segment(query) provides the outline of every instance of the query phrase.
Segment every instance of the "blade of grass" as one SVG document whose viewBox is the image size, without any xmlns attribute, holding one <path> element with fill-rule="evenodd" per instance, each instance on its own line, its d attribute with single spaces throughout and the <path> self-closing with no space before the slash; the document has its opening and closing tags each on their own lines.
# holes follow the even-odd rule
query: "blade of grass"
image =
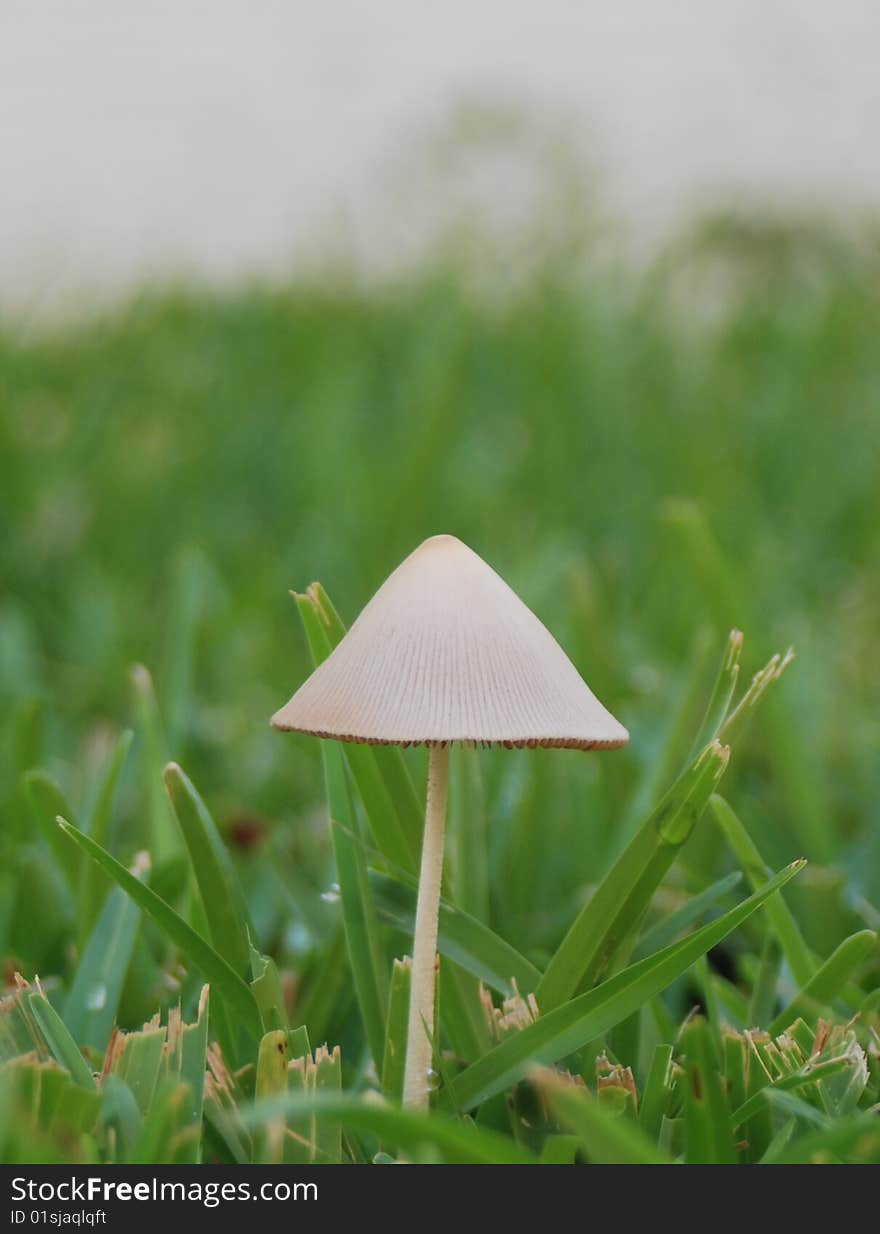
<svg viewBox="0 0 880 1234">
<path fill-rule="evenodd" d="M 345 743 L 342 755 L 348 766 L 377 845 L 389 861 L 408 870 L 417 869 L 418 863 L 415 844 L 400 826 L 395 806 L 372 747 L 355 743 Z"/>
<path fill-rule="evenodd" d="M 81 1044 L 102 1052 L 106 1046 L 113 1026 L 141 920 L 140 910 L 121 888 L 113 887 L 89 937 L 77 967 L 69 993 L 64 1005 L 63 1018 L 74 1039 Z M 141 882 L 146 881 L 149 873 L 149 858 L 145 852 L 135 858 L 130 874 Z"/>
<path fill-rule="evenodd" d="M 485 1013 L 480 997 L 480 985 L 477 979 L 444 956 L 440 964 L 438 1005 L 440 1022 L 448 1037 L 458 1059 L 467 1062 L 474 1061 L 490 1048 L 491 1040 Z"/>
<path fill-rule="evenodd" d="M 812 858 L 826 864 L 831 860 L 830 835 L 826 821 L 829 815 L 827 791 L 806 743 L 798 738 L 799 725 L 792 722 L 794 709 L 783 696 L 778 696 L 770 703 L 766 717 L 769 745 L 774 752 L 775 774 L 782 783 L 791 807 L 790 813 L 804 849 Z M 748 628 L 752 620 L 751 589 L 743 585 L 732 563 L 723 551 L 699 505 L 692 501 L 678 499 L 667 504 L 666 519 L 678 533 L 703 580 L 706 595 L 712 604 L 718 621 L 728 622 L 732 617 Z M 777 665 L 779 674 L 791 658 L 790 654 Z M 718 740 L 729 741 L 730 735 L 721 731 Z M 748 717 L 743 713 L 736 720 L 737 725 Z"/>
<path fill-rule="evenodd" d="M 534 1164 L 537 1160 L 529 1151 L 506 1136 L 436 1114 L 427 1115 L 341 1093 L 319 1092 L 312 1094 L 292 1094 L 256 1104 L 241 1111 L 242 1122 L 253 1129 L 280 1115 L 293 1122 L 316 1115 L 321 1119 L 341 1123 L 348 1129 L 364 1132 L 415 1156 L 425 1147 L 438 1149 L 451 1163 L 476 1164 Z"/>
<path fill-rule="evenodd" d="M 180 1079 L 187 1087 L 190 1094 L 189 1125 L 201 1128 L 203 1111 L 209 1024 L 209 986 L 203 986 L 199 997 L 196 1022 L 189 1024 L 182 1024 L 175 1040 L 169 1031 L 169 1044 L 176 1052 L 171 1063 Z M 201 1160 L 202 1137 L 200 1133 L 191 1147 L 190 1160 L 195 1163 Z"/>
<path fill-rule="evenodd" d="M 338 824 L 333 817 L 331 828 L 347 947 L 355 989 L 363 1018 L 365 1030 L 375 1065 L 380 1068 L 384 1047 L 384 1028 L 386 1013 L 386 990 L 381 968 L 382 958 L 375 912 L 370 896 L 366 867 L 357 847 L 349 839 L 347 826 Z M 328 795 L 337 802 L 336 808 L 345 816 L 348 807 L 340 804 L 340 786 L 329 787 L 334 780 L 341 781 L 344 775 L 341 755 L 337 749 L 326 758 Z"/>
<path fill-rule="evenodd" d="M 453 746 L 450 753 L 449 840 L 447 846 L 450 869 L 450 884 L 454 892 L 454 902 L 472 917 L 487 922 L 490 916 L 489 902 L 488 853 L 486 829 L 484 793 L 477 751 Z"/>
<path fill-rule="evenodd" d="M 740 673 L 740 661 L 744 638 L 741 631 L 734 629 L 729 634 L 721 664 L 703 719 L 689 757 L 689 762 L 711 741 L 717 739 L 730 710 Z"/>
<path fill-rule="evenodd" d="M 210 942 L 242 978 L 250 973 L 249 933 L 253 933 L 245 900 L 236 872 L 211 815 L 195 787 L 179 765 L 173 762 L 165 767 L 163 776 L 168 797 L 186 843 L 208 926 Z"/>
<path fill-rule="evenodd" d="M 341 1068 L 341 1052 L 338 1046 L 331 1052 L 325 1047 L 318 1047 L 314 1057 L 314 1087 L 316 1095 L 325 1095 L 338 1098 L 341 1094 L 342 1077 Z M 317 1116 L 315 1122 L 315 1160 L 323 1164 L 339 1164 L 342 1159 L 342 1122 Z"/>
<path fill-rule="evenodd" d="M 407 793 L 401 793 L 401 787 L 409 778 L 403 763 L 404 780 L 402 775 L 395 779 L 395 793 L 391 791 L 376 756 L 377 748 L 356 743 L 345 743 L 343 757 L 348 763 L 378 848 L 385 858 L 394 864 L 408 870 L 417 870 L 421 841 L 421 817 L 413 826 L 412 809 Z M 305 595 L 292 593 L 303 626 L 313 663 L 316 667 L 328 657 L 335 644 L 322 617 L 314 591 L 311 587 Z M 403 817 L 399 814 L 398 798 L 407 800 Z M 338 642 L 339 630 L 334 622 L 331 626 L 333 637 Z M 391 751 L 402 762 L 400 750 Z M 385 766 L 395 760 L 391 757 L 384 760 Z"/>
<path fill-rule="evenodd" d="M 751 1025 L 763 1024 L 771 1019 L 776 1003 L 776 993 L 778 984 L 782 954 L 776 935 L 769 932 L 762 947 L 758 970 L 753 985 L 748 1007 L 747 1023 Z"/>
<path fill-rule="evenodd" d="M 541 1150 L 539 1163 L 543 1165 L 574 1165 L 581 1146 L 581 1142 L 578 1136 L 566 1134 L 552 1134 L 547 1136 Z"/>
<path fill-rule="evenodd" d="M 208 564 L 198 550 L 186 545 L 177 556 L 172 568 L 170 594 L 164 613 L 164 653 L 158 675 L 167 723 L 167 735 L 172 748 L 177 750 L 192 727 L 193 679 L 198 637 L 207 611 L 212 579 Z"/>
<path fill-rule="evenodd" d="M 659 883 L 692 832 L 727 765 L 730 750 L 714 743 L 700 755 L 665 795 L 584 906 L 551 959 L 535 993 L 540 1007 L 545 1013 L 563 1004 L 581 987 L 593 985 L 608 968 L 620 948 L 637 927 Z"/>
<path fill-rule="evenodd" d="M 855 933 L 841 942 L 831 955 L 816 971 L 795 997 L 772 1022 L 768 1029 L 772 1037 L 783 1031 L 800 1016 L 812 1019 L 838 997 L 852 974 L 867 958 L 877 944 L 877 934 L 869 929 Z"/>
<path fill-rule="evenodd" d="M 75 1082 L 85 1088 L 94 1089 L 96 1085 L 92 1072 L 73 1038 L 58 1014 L 41 991 L 37 991 L 27 994 L 27 1004 L 55 1060 L 68 1071 Z"/>
<path fill-rule="evenodd" d="M 784 655 L 775 654 L 766 665 L 755 674 L 749 686 L 736 706 L 726 717 L 718 732 L 718 741 L 730 745 L 741 735 L 761 700 L 772 684 L 779 680 L 794 658 L 794 651 L 790 647 Z"/>
<path fill-rule="evenodd" d="M 391 977 L 385 1040 L 381 1078 L 382 1092 L 386 1099 L 398 1105 L 402 1099 L 408 1016 L 411 982 L 411 961 L 409 957 L 394 960 Z"/>
<path fill-rule="evenodd" d="M 32 817 L 55 859 L 57 866 L 75 897 L 79 889 L 82 864 L 81 855 L 59 830 L 54 821 L 57 815 L 74 816 L 62 790 L 46 771 L 38 768 L 25 772 L 22 782 L 24 793 L 29 805 Z"/>
<path fill-rule="evenodd" d="M 113 1144 L 113 1154 L 110 1160 L 112 1164 L 127 1163 L 132 1149 L 140 1132 L 143 1120 L 136 1101 L 127 1084 L 116 1075 L 108 1074 L 101 1082 L 102 1101 L 100 1124 L 102 1132 L 106 1136 L 108 1132 L 112 1132 L 112 1138 L 108 1137 L 108 1143 Z"/>
<path fill-rule="evenodd" d="M 273 1030 L 264 1036 L 259 1044 L 255 1081 L 255 1100 L 261 1101 L 287 1092 L 288 1082 L 289 1040 L 286 1030 Z M 283 1150 L 284 1119 L 273 1119 L 258 1129 L 254 1137 L 252 1157 L 255 1164 L 280 1164 Z"/>
<path fill-rule="evenodd" d="M 114 1043 L 111 1067 L 112 1073 L 122 1079 L 131 1091 L 142 1115 L 148 1116 L 154 1093 L 164 1071 L 163 1065 L 166 1055 L 167 1028 L 151 1022 L 138 1032 L 122 1034 Z"/>
<path fill-rule="evenodd" d="M 854 1065 L 853 1059 L 848 1054 L 822 1062 L 809 1062 L 796 1072 L 777 1079 L 771 1084 L 766 1084 L 755 1092 L 731 1114 L 731 1124 L 734 1128 L 744 1123 L 764 1109 L 768 1097 L 771 1092 L 793 1092 L 816 1085 L 823 1080 L 846 1071 Z"/>
<path fill-rule="evenodd" d="M 348 786 L 343 752 L 339 742 L 322 741 L 321 749 L 331 833 L 347 947 L 353 980 L 374 1065 L 380 1070 L 383 1057 L 386 1013 L 386 979 L 375 909 L 369 884 L 365 857 L 356 837 L 356 821 Z M 313 661 L 317 664 L 329 654 L 329 645 L 319 620 L 315 605 L 309 596 L 294 596 Z M 386 844 L 392 842 L 384 835 Z"/>
<path fill-rule="evenodd" d="M 730 1113 L 718 1068 L 715 1048 L 711 1039 L 713 1030 L 708 1021 L 701 1016 L 695 1016 L 689 1020 L 680 1038 L 680 1045 L 684 1056 L 682 1086 L 684 1093 L 686 1157 L 688 1164 L 735 1164 L 736 1156 L 730 1121 Z"/>
<path fill-rule="evenodd" d="M 167 746 L 151 676 L 144 665 L 135 665 L 131 670 L 131 681 L 133 687 L 139 734 L 141 739 L 141 761 L 144 789 L 148 805 L 149 831 L 149 846 L 155 868 L 181 855 L 182 845 L 180 833 L 171 811 L 170 805 L 162 784 L 161 771 L 168 759 Z"/>
<path fill-rule="evenodd" d="M 103 848 L 63 818 L 58 818 L 58 824 L 92 860 L 96 862 L 159 927 L 169 940 L 177 946 L 190 963 L 204 975 L 214 988 L 215 994 L 226 1001 L 248 1033 L 257 1040 L 263 1034 L 258 1008 L 251 989 L 205 939 L 195 932 L 175 910 L 133 875 Z"/>
<path fill-rule="evenodd" d="M 265 1032 L 289 1027 L 283 991 L 275 961 L 269 957 L 262 955 L 251 945 L 250 950 L 250 963 L 252 978 L 250 983 L 261 1017 Z"/>
<path fill-rule="evenodd" d="M 344 924 L 339 922 L 316 956 L 304 986 L 302 997 L 295 1005 L 296 1019 L 309 1026 L 309 1033 L 316 1041 L 327 1040 L 333 1025 L 344 1018 L 353 995 L 351 984 Z"/>
<path fill-rule="evenodd" d="M 458 1076 L 451 1086 L 450 1099 L 456 1108 L 470 1109 L 519 1080 L 532 1062 L 552 1063 L 577 1050 L 609 1030 L 674 981 L 698 959 L 746 920 L 806 864 L 799 860 L 784 869 L 759 891 L 711 923 L 655 955 L 632 965 L 597 987 L 540 1017 L 535 1023 L 510 1036 Z"/>
<path fill-rule="evenodd" d="M 736 814 L 724 798 L 715 793 L 709 802 L 712 812 L 734 856 L 741 866 L 752 889 L 756 891 L 767 882 L 770 873 L 756 846 Z M 778 939 L 797 986 L 805 986 L 814 974 L 816 966 L 795 919 L 780 895 L 768 905 L 767 920 Z"/>
<path fill-rule="evenodd" d="M 663 1117 L 667 1113 L 672 1090 L 669 1078 L 672 1064 L 673 1049 L 671 1045 L 661 1043 L 655 1046 L 649 1071 L 642 1095 L 639 1112 L 639 1124 L 645 1134 L 655 1144 L 659 1137 Z"/>
<path fill-rule="evenodd" d="M 188 1086 L 170 1077 L 158 1080 L 138 1136 L 130 1151 L 130 1163 L 134 1165 L 164 1164 L 169 1165 L 179 1165 L 190 1161 L 194 1138 L 193 1129 L 186 1126 L 186 1113 L 191 1101 L 191 1096 Z"/>
<path fill-rule="evenodd" d="M 714 642 L 709 631 L 705 627 L 696 633 L 681 674 L 681 685 L 670 692 L 675 696 L 670 705 L 670 717 L 658 742 L 656 752 L 640 777 L 617 827 L 617 844 L 614 851 L 618 851 L 621 842 L 628 842 L 655 803 L 685 767 L 690 764 L 708 742 L 694 743 L 692 736 L 695 724 L 701 715 L 700 702 L 705 692 L 705 681 L 714 649 Z"/>
<path fill-rule="evenodd" d="M 854 1164 L 880 1164 L 880 1131 L 876 1113 L 865 1111 L 851 1118 L 835 1122 L 830 1126 L 813 1131 L 790 1142 L 772 1157 L 772 1164 L 824 1164 L 842 1161 Z"/>
<path fill-rule="evenodd" d="M 88 825 L 84 830 L 102 847 L 107 848 L 112 813 L 120 774 L 133 739 L 133 733 L 130 729 L 122 732 L 111 751 L 104 770 Z M 94 927 L 109 885 L 101 870 L 93 862 L 84 862 L 81 874 L 80 937 L 83 942 Z M 64 817 L 70 817 L 62 808 L 54 811 L 52 822 L 59 813 Z"/>
<path fill-rule="evenodd" d="M 719 1012 L 714 975 L 709 965 L 707 957 L 703 955 L 694 965 L 694 974 L 700 993 L 706 1019 L 715 1028 L 719 1028 L 721 1023 Z"/>
<path fill-rule="evenodd" d="M 413 870 L 417 869 L 423 825 L 423 804 L 415 787 L 406 762 L 400 750 L 394 747 L 378 747 L 367 747 L 380 772 L 399 818 L 401 830 L 408 839 L 408 843 L 413 855 Z M 314 582 L 306 590 L 313 601 L 331 647 L 335 647 L 347 630 L 320 581 Z"/>
<path fill-rule="evenodd" d="M 742 879 L 741 872 L 736 871 L 718 880 L 703 891 L 694 896 L 678 909 L 657 923 L 640 937 L 632 955 L 633 960 L 641 959 L 667 945 L 704 915 L 707 909 L 711 908 L 735 888 Z"/>
<path fill-rule="evenodd" d="M 743 625 L 748 614 L 744 609 L 743 597 L 748 595 L 748 588 L 743 587 L 730 562 L 723 553 L 699 504 L 691 498 L 668 498 L 661 509 L 664 522 L 678 535 L 693 568 L 701 579 L 706 597 L 710 604 L 717 623 L 723 630 L 732 619 Z"/>
</svg>

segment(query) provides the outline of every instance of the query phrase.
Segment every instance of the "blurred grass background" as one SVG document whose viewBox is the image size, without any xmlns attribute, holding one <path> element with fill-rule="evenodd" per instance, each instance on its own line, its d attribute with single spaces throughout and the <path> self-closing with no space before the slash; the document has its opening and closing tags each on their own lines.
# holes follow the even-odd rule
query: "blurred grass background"
<svg viewBox="0 0 880 1234">
<path fill-rule="evenodd" d="M 846 240 L 824 228 L 726 219 L 705 226 L 640 270 L 558 257 L 523 276 L 501 264 L 489 281 L 449 256 L 396 280 L 365 286 L 341 276 L 221 293 L 185 287 L 140 297 L 93 320 L 51 329 L 7 321 L 0 332 L 0 657 L 5 963 L 29 975 L 63 970 L 71 941 L 63 895 L 42 881 L 18 773 L 37 763 L 48 767 L 76 808 L 88 800 L 112 736 L 132 721 L 131 665 L 143 662 L 154 675 L 169 754 L 189 770 L 239 856 L 261 943 L 295 969 L 334 916 L 317 742 L 271 733 L 267 719 L 307 673 L 308 661 L 289 592 L 319 577 L 349 621 L 385 576 L 424 536 L 454 532 L 495 566 L 559 638 L 596 692 L 633 733 L 628 750 L 602 759 L 563 752 L 488 752 L 481 756 L 486 778 L 495 929 L 531 955 L 546 957 L 585 894 L 669 779 L 692 734 L 728 629 L 745 630 L 747 670 L 793 642 L 799 655 L 737 756 L 729 793 L 774 868 L 801 854 L 813 863 L 791 890 L 804 933 L 823 954 L 866 918 L 853 902 L 880 898 L 878 646 L 880 599 L 880 264 L 876 243 Z M 128 763 L 111 846 L 127 861 L 148 829 L 138 759 Z M 708 824 L 690 841 L 679 877 L 697 886 L 730 864 Z M 148 995 L 123 1007 L 123 1022 L 153 1012 Z"/>
</svg>

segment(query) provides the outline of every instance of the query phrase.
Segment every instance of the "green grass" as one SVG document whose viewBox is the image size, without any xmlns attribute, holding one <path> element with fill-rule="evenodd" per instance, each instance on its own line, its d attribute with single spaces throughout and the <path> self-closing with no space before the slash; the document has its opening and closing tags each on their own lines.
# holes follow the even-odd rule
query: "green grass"
<svg viewBox="0 0 880 1234">
<path fill-rule="evenodd" d="M 880 871 L 877 613 L 880 608 L 880 254 L 821 230 L 725 221 L 706 228 L 641 273 L 572 263 L 488 284 L 454 263 L 366 289 L 340 280 L 218 295 L 193 289 L 150 295 L 87 323 L 52 330 L 8 322 L 0 330 L 0 942 L 7 992 L 0 1014 L 0 1159 L 8 1161 L 536 1161 L 880 1161 Z M 271 732 L 267 721 L 386 575 L 424 536 L 455 532 L 497 567 L 555 634 L 633 739 L 624 752 L 455 751 L 443 905 L 434 1109 L 428 1118 L 399 1109 L 409 950 L 424 752 L 337 746 Z M 794 644 L 797 658 L 781 673 L 771 654 Z"/>
</svg>

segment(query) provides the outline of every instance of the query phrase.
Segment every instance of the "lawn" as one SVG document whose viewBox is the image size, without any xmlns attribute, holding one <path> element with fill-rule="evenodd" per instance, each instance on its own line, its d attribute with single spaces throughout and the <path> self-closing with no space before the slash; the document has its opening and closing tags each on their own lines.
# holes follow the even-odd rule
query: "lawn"
<svg viewBox="0 0 880 1234">
<path fill-rule="evenodd" d="M 6 992 L 0 1019 L 0 1161 L 547 1161 L 880 1161 L 880 824 L 880 483 L 880 254 L 823 228 L 725 220 L 706 227 L 644 269 L 561 261 L 524 276 L 448 260 L 373 286 L 334 277 L 224 292 L 181 286 L 60 327 L 7 319 L 0 328 L 0 942 Z M 401 1072 L 425 750 L 376 752 L 272 731 L 267 721 L 309 672 L 400 559 L 433 533 L 453 532 L 490 562 L 540 617 L 632 738 L 624 751 L 453 750 L 432 1114 L 400 1109 Z"/>
</svg>

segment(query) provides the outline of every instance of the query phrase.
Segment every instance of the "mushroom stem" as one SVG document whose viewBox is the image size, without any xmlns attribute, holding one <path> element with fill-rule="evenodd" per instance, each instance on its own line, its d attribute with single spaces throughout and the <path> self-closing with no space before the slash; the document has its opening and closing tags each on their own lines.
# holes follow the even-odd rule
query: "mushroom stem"
<svg viewBox="0 0 880 1234">
<path fill-rule="evenodd" d="M 432 1060 L 432 1038 L 434 1030 L 435 971 L 448 781 L 449 750 L 446 745 L 430 746 L 426 807 L 413 945 L 411 987 L 404 1080 L 403 1104 L 412 1109 L 427 1110 L 429 1105 L 429 1073 Z"/>
</svg>

